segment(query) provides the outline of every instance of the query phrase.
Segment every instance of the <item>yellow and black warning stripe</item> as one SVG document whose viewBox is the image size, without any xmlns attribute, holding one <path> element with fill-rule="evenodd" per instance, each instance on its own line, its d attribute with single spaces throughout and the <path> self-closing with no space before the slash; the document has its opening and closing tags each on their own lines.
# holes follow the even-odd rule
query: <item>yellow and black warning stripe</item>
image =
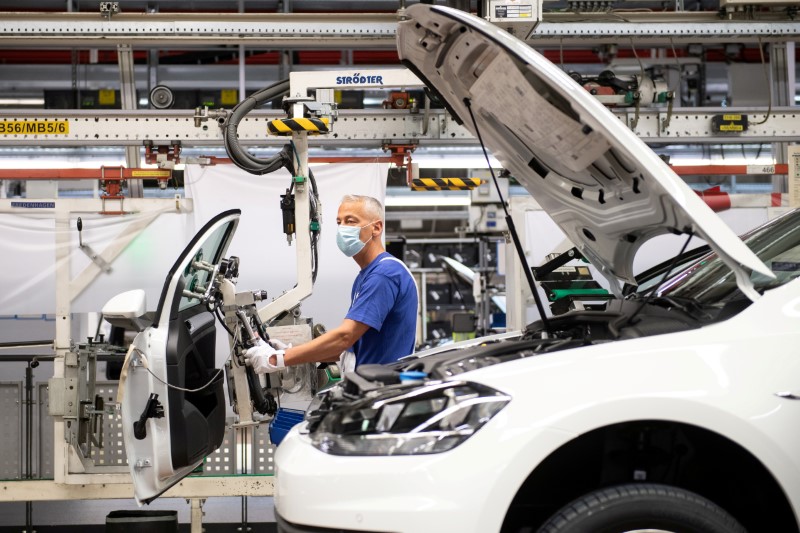
<svg viewBox="0 0 800 533">
<path fill-rule="evenodd" d="M 418 191 L 458 190 L 471 190 L 479 186 L 486 181 L 478 178 L 418 178 L 412 180 L 411 186 L 411 190 Z"/>
<path fill-rule="evenodd" d="M 276 135 L 283 136 L 290 135 L 295 132 L 305 131 L 312 135 L 328 133 L 329 131 L 327 118 L 294 118 L 292 119 L 279 119 L 273 120 L 268 123 L 268 131 L 270 135 Z"/>
</svg>

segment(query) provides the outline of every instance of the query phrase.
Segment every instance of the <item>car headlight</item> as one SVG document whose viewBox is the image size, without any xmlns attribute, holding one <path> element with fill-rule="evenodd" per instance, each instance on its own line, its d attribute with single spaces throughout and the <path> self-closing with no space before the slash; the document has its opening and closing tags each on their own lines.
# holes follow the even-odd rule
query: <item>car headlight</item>
<svg viewBox="0 0 800 533">
<path fill-rule="evenodd" d="M 396 389 L 373 398 L 361 400 L 328 412 L 311 435 L 312 445 L 323 452 L 334 455 L 345 455 L 372 456 L 433 454 L 451 450 L 466 440 L 482 427 L 510 401 L 510 397 L 486 386 L 463 382 L 438 382 L 409 388 Z"/>
</svg>

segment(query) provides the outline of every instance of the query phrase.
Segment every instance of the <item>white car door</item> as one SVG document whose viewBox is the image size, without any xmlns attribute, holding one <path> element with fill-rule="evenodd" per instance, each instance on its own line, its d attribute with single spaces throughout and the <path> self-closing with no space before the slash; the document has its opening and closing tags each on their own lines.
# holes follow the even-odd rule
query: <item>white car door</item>
<svg viewBox="0 0 800 533">
<path fill-rule="evenodd" d="M 126 451 L 138 503 L 148 503 L 197 468 L 207 456 L 219 446 L 224 437 L 226 409 L 223 390 L 224 371 L 215 368 L 215 347 L 216 329 L 213 315 L 199 299 L 191 297 L 187 292 L 202 293 L 223 257 L 232 238 L 239 220 L 240 211 L 232 210 L 220 214 L 206 224 L 183 251 L 167 276 L 152 324 L 137 334 L 124 366 L 120 386 L 122 396 L 121 411 Z"/>
</svg>

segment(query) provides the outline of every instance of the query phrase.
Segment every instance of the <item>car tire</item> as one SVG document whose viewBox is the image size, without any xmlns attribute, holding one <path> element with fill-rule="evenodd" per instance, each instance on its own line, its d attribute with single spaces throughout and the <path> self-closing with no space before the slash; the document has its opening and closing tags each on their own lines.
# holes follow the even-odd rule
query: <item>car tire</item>
<svg viewBox="0 0 800 533">
<path fill-rule="evenodd" d="M 585 495 L 568 504 L 556 513 L 539 529 L 539 533 L 617 533 L 641 530 L 683 533 L 746 533 L 745 529 L 727 512 L 704 497 L 680 488 L 656 484 L 626 484 L 598 490 Z"/>
</svg>

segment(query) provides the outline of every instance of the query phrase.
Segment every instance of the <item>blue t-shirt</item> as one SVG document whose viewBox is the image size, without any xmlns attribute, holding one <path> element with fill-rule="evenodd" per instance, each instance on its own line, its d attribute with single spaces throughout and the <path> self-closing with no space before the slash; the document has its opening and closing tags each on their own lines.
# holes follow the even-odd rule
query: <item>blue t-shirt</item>
<svg viewBox="0 0 800 533">
<path fill-rule="evenodd" d="M 357 275 L 351 293 L 351 305 L 346 318 L 366 324 L 369 328 L 365 333 L 353 346 L 357 365 L 366 364 L 384 364 L 391 363 L 406 355 L 413 353 L 415 343 L 418 300 L 416 285 L 412 275 L 404 264 L 387 252 L 383 252 Z"/>
</svg>

